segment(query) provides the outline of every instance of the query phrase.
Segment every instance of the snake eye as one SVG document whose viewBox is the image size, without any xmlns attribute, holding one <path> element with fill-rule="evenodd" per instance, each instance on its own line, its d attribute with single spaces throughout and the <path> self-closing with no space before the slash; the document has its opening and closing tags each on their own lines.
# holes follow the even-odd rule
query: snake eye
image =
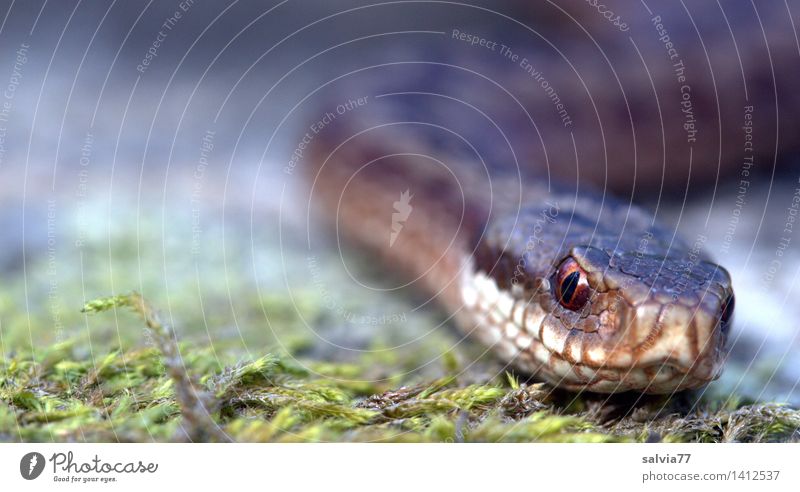
<svg viewBox="0 0 800 492">
<path fill-rule="evenodd" d="M 556 296 L 560 304 L 564 307 L 571 310 L 576 311 L 582 308 L 589 299 L 590 291 L 586 273 L 573 258 L 568 258 L 560 265 L 556 274 L 555 284 Z"/>
</svg>

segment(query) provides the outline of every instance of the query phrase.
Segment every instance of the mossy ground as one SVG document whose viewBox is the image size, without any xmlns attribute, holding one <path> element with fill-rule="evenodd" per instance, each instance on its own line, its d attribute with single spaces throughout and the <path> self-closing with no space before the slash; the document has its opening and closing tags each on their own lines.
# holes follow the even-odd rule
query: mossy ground
<svg viewBox="0 0 800 492">
<path fill-rule="evenodd" d="M 696 441 L 704 442 L 797 440 L 800 412 L 776 405 L 729 403 L 722 407 L 705 397 L 694 401 L 690 395 L 661 398 L 620 395 L 613 398 L 562 393 L 540 383 L 524 384 L 510 373 L 474 385 L 460 379 L 461 369 L 453 353 L 443 357 L 442 378 L 417 382 L 414 377 L 376 377 L 374 359 L 341 364 L 315 360 L 297 361 L 268 353 L 248 362 L 222 366 L 211 348 L 178 343 L 174 332 L 137 293 L 92 301 L 83 308 L 88 313 L 128 307 L 142 319 L 150 346 L 87 355 L 74 340 L 55 344 L 35 353 L 19 352 L 3 359 L 0 389 L 0 439 L 7 441 L 254 441 L 557 442 Z"/>
<path fill-rule="evenodd" d="M 413 312 L 384 298 L 348 291 L 322 270 L 313 270 L 308 254 L 290 259 L 286 253 L 259 246 L 259 260 L 243 249 L 221 259 L 207 254 L 201 264 L 160 237 L 141 237 L 135 242 L 99 241 L 96 251 L 84 246 L 80 262 L 43 256 L 28 263 L 25 275 L 5 275 L 0 304 L 0 441 L 247 441 L 558 442 L 699 441 L 800 441 L 800 411 L 776 403 L 747 401 L 716 390 L 681 394 L 668 398 L 627 394 L 611 396 L 566 393 L 508 372 L 502 365 L 429 313 Z M 262 270 L 272 277 L 288 267 L 316 277 L 310 285 L 270 285 L 240 275 L 265 261 Z M 364 312 L 377 305 L 374 313 L 403 313 L 401 324 L 355 323 L 341 313 Z M 161 313 L 135 294 L 84 300 L 121 290 L 142 290 Z M 323 256 L 314 256 L 314 264 L 326 262 Z M 268 263 L 281 257 L 282 265 Z M 141 247 L 157 243 L 161 248 Z"/>
</svg>

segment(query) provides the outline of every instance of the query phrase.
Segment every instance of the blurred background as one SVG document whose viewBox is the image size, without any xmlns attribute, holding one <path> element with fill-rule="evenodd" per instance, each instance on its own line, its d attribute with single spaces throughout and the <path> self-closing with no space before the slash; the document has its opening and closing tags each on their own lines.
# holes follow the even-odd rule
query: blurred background
<svg viewBox="0 0 800 492">
<path fill-rule="evenodd" d="M 0 344 L 4 354 L 41 350 L 56 343 L 73 343 L 77 350 L 142 343 L 137 320 L 84 317 L 78 310 L 88 298 L 138 290 L 164 311 L 184 340 L 214 345 L 222 362 L 273 351 L 331 360 L 371 357 L 422 374 L 455 346 L 468 362 L 483 352 L 461 340 L 434 309 L 421 308 L 395 289 L 380 288 L 381 270 L 325 233 L 310 242 L 316 224 L 307 216 L 309 197 L 303 174 L 305 134 L 339 105 L 350 105 L 322 130 L 342 133 L 386 121 L 432 121 L 455 128 L 495 161 L 571 184 L 589 184 L 651 209 L 663 221 L 690 240 L 704 235 L 708 253 L 732 273 L 737 303 L 728 370 L 712 389 L 722 394 L 800 403 L 800 285 L 800 225 L 793 228 L 800 204 L 797 118 L 800 114 L 800 45 L 795 27 L 800 20 L 800 5 L 794 1 L 719 1 L 517 2 L 207 1 L 0 1 L 0 307 Z M 468 103 L 488 118 L 481 122 L 440 101 L 417 97 L 390 102 L 375 97 L 403 91 L 442 94 Z M 445 142 L 425 142 L 455 161 L 461 154 Z M 369 111 L 357 109 L 362 97 Z"/>
</svg>

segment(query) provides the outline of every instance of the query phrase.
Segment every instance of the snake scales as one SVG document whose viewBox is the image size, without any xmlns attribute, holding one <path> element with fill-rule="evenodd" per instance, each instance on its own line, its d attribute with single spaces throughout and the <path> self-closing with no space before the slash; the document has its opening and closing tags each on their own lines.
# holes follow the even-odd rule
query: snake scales
<svg viewBox="0 0 800 492">
<path fill-rule="evenodd" d="M 610 393 L 631 390 L 658 394 L 702 386 L 720 375 L 734 304 L 731 276 L 705 254 L 703 230 L 687 241 L 630 198 L 637 192 L 660 193 L 698 187 L 713 190 L 720 174 L 738 170 L 751 154 L 767 167 L 775 163 L 775 152 L 791 150 L 797 139 L 781 137 L 781 122 L 798 114 L 798 97 L 785 89 L 798 79 L 797 51 L 788 4 L 735 2 L 688 7 L 680 2 L 607 2 L 630 29 L 624 33 L 586 5 L 550 3 L 535 7 L 516 5 L 515 18 L 481 10 L 494 27 L 444 25 L 445 38 L 397 49 L 392 39 L 374 51 L 380 54 L 320 88 L 331 111 L 343 97 L 364 97 L 360 108 L 350 104 L 316 127 L 305 163 L 312 198 L 338 234 L 375 252 L 387 267 L 407 279 L 409 288 L 442 305 L 464 332 L 484 343 L 517 369 L 569 389 Z M 756 125 L 760 139 L 747 138 L 746 120 Z M 487 42 L 463 45 L 462 33 Z M 608 188 L 621 192 L 626 199 L 610 197 Z"/>
</svg>

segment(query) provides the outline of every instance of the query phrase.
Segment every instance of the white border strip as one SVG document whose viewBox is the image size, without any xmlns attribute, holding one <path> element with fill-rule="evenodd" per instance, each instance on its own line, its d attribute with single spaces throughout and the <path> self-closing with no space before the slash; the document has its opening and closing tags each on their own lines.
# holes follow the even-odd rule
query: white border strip
<svg viewBox="0 0 800 492">
<path fill-rule="evenodd" d="M 159 490 L 187 490 L 186 486 L 230 492 L 256 486 L 264 490 L 348 490 L 370 489 L 379 491 L 446 490 L 508 490 L 561 492 L 575 490 L 652 490 L 656 491 L 719 490 L 732 491 L 797 490 L 799 444 L 426 444 L 26 444 L 0 444 L 0 482 L 2 490 L 128 490 L 140 492 L 147 486 L 157 486 Z M 21 469 L 42 470 L 34 480 L 23 479 Z M 39 466 L 40 458 L 31 466 L 31 453 L 40 453 L 45 459 L 45 466 Z M 112 467 L 118 471 L 97 472 Z"/>
</svg>

